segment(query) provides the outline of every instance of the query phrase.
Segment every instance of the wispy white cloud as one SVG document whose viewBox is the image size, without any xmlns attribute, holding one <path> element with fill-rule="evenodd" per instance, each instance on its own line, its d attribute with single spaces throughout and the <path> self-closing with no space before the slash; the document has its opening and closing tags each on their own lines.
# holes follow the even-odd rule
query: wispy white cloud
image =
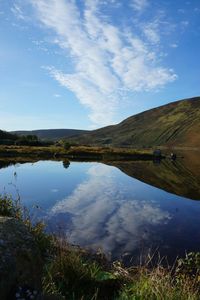
<svg viewBox="0 0 200 300">
<path fill-rule="evenodd" d="M 178 44 L 177 43 L 174 43 L 170 44 L 170 47 L 173 48 L 177 48 L 178 46 Z"/>
<path fill-rule="evenodd" d="M 155 44 L 159 44 L 160 40 L 160 36 L 159 27 L 160 25 L 158 19 L 157 21 L 151 22 L 145 25 L 143 29 L 144 33 L 146 37 L 151 43 Z"/>
<path fill-rule="evenodd" d="M 14 3 L 14 4 L 11 8 L 12 13 L 19 19 L 24 20 L 26 20 L 26 17 L 24 13 L 23 12 L 23 11 L 20 6 L 16 3 Z"/>
<path fill-rule="evenodd" d="M 54 94 L 53 96 L 56 98 L 58 98 L 63 97 L 59 94 Z"/>
<path fill-rule="evenodd" d="M 178 13 L 184 14 L 185 13 L 185 9 L 181 8 L 179 10 L 178 8 Z"/>
<path fill-rule="evenodd" d="M 36 46 L 38 50 L 41 50 L 47 53 L 49 53 L 49 49 L 48 48 L 45 44 L 47 44 L 43 41 L 39 40 L 32 40 L 32 43 Z"/>
<path fill-rule="evenodd" d="M 54 32 L 57 45 L 65 51 L 67 61 L 71 57 L 74 67 L 73 72 L 67 73 L 62 70 L 58 70 L 53 67 L 49 68 L 51 74 L 60 84 L 73 92 L 82 104 L 88 107 L 91 111 L 90 118 L 95 125 L 104 125 L 112 123 L 117 109 L 124 100 L 123 95 L 127 92 L 142 92 L 160 88 L 166 84 L 175 80 L 176 76 L 173 70 L 161 65 L 159 49 L 153 45 L 160 42 L 160 37 L 155 24 L 146 24 L 143 33 L 139 34 L 134 28 L 119 26 L 103 14 L 101 10 L 102 5 L 105 5 L 104 1 L 97 0 L 93 1 L 89 0 L 84 1 L 84 7 L 80 8 L 75 1 L 67 0 L 29 0 L 36 12 L 38 18 L 43 25 Z M 130 2 L 136 11 L 144 9 L 148 5 L 148 1 L 144 0 L 135 0 Z M 112 4 L 117 4 L 117 1 L 112 1 Z"/>
<path fill-rule="evenodd" d="M 187 20 L 185 20 L 181 22 L 181 26 L 182 30 L 185 30 L 189 25 L 189 21 Z"/>
<path fill-rule="evenodd" d="M 59 192 L 59 190 L 55 188 L 53 189 L 51 189 L 52 194 L 53 193 L 55 193 Z"/>
<path fill-rule="evenodd" d="M 140 12 L 147 8 L 149 4 L 149 0 L 131 0 L 131 5 L 136 11 Z"/>
</svg>

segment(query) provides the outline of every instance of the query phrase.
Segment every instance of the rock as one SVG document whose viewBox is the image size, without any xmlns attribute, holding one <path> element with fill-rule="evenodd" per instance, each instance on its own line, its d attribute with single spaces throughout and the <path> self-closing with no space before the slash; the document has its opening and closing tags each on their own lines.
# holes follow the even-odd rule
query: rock
<svg viewBox="0 0 200 300">
<path fill-rule="evenodd" d="M 34 237 L 29 231 L 27 227 L 20 221 L 13 218 L 0 216 L 0 299 L 13 299 L 17 286 L 29 286 L 36 290 L 41 290 L 41 278 L 43 266 L 43 263 L 40 251 L 35 241 Z"/>
</svg>

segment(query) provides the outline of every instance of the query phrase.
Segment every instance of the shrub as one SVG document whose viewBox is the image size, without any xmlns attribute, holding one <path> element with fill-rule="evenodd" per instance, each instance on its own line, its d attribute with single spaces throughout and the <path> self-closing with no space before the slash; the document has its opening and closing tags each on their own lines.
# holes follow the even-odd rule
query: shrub
<svg viewBox="0 0 200 300">
<path fill-rule="evenodd" d="M 62 146 L 65 150 L 69 150 L 71 148 L 71 144 L 66 140 L 59 140 L 61 141 L 57 142 L 57 146 L 58 145 Z"/>
<path fill-rule="evenodd" d="M 10 196 L 6 195 L 0 195 L 0 215 L 3 216 L 13 217 L 19 219 L 23 218 L 22 217 L 22 212 L 20 204 L 20 198 L 19 198 L 16 200 L 12 200 L 12 198 Z"/>
</svg>

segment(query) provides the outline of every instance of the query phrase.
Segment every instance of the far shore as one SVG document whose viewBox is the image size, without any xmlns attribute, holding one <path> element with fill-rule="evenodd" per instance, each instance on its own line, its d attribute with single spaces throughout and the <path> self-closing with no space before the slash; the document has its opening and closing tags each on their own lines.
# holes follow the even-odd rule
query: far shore
<svg viewBox="0 0 200 300">
<path fill-rule="evenodd" d="M 0 158 L 12 158 L 23 157 L 37 159 L 72 159 L 77 160 L 75 159 L 98 160 L 106 161 L 115 160 L 151 160 L 155 158 L 154 154 L 152 149 L 141 149 L 119 148 L 102 147 L 82 146 L 71 146 L 70 149 L 65 149 L 60 146 L 48 146 L 44 147 L 40 146 L 19 146 L 11 145 L 13 146 L 0 145 Z M 164 155 L 161 155 L 160 158 L 164 158 Z"/>
</svg>

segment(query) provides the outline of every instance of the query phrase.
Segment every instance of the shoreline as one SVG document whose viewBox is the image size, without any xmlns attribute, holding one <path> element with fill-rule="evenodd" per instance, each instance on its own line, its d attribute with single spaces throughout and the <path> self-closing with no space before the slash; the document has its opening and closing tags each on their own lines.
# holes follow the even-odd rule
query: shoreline
<svg viewBox="0 0 200 300">
<path fill-rule="evenodd" d="M 149 149 L 139 149 L 117 148 L 99 147 L 77 146 L 72 146 L 70 149 L 66 150 L 62 147 L 50 146 L 45 147 L 35 146 L 4 146 L 0 145 L 0 159 L 22 157 L 44 159 L 44 158 L 51 159 L 85 159 L 102 161 L 117 160 L 152 160 L 155 158 L 153 154 L 153 150 Z M 159 158 L 161 159 L 166 158 L 162 154 Z"/>
</svg>

